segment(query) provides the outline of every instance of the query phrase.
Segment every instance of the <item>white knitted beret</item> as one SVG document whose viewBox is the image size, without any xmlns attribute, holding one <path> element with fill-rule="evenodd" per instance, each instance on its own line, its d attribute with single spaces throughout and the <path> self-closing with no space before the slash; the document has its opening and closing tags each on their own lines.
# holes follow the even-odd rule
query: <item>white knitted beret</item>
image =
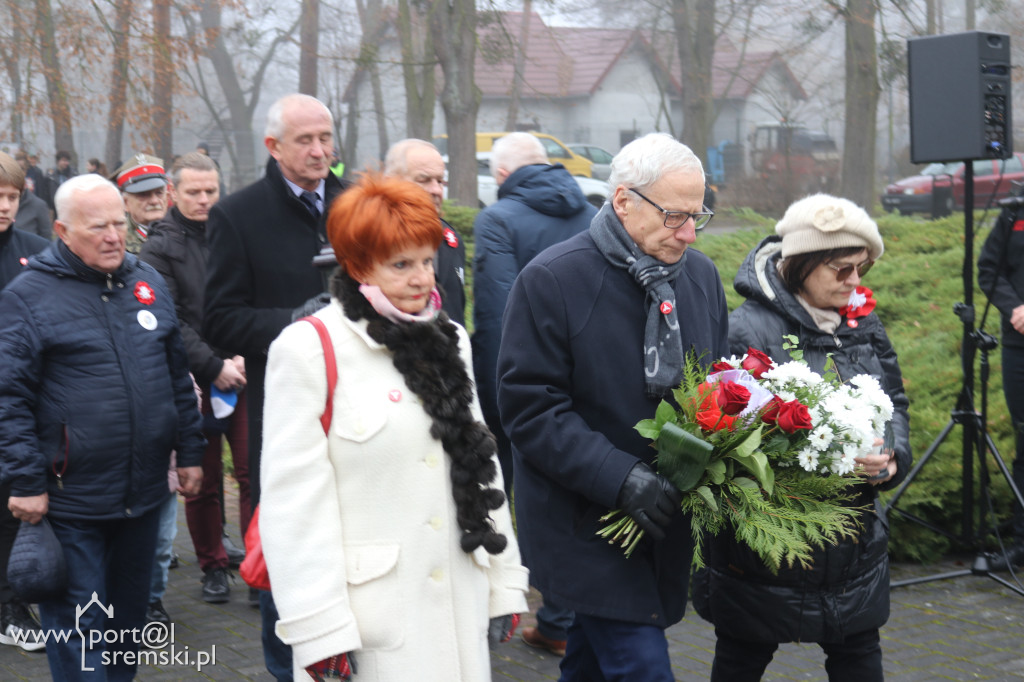
<svg viewBox="0 0 1024 682">
<path fill-rule="evenodd" d="M 849 200 L 825 194 L 815 194 L 792 203 L 776 226 L 776 233 L 782 237 L 782 258 L 794 255 L 845 247 L 862 247 L 867 249 L 871 260 L 877 260 L 885 250 L 877 225 L 863 209 Z"/>
</svg>

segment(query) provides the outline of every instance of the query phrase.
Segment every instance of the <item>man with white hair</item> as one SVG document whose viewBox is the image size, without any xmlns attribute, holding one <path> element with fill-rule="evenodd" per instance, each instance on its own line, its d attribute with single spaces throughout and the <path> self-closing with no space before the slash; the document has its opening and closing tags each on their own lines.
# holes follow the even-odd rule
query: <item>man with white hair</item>
<svg viewBox="0 0 1024 682">
<path fill-rule="evenodd" d="M 465 277 L 465 246 L 454 228 L 441 217 L 446 181 L 444 159 L 433 143 L 414 138 L 408 138 L 395 143 L 389 149 L 385 157 L 384 174 L 413 182 L 427 191 L 434 203 L 444 230 L 444 237 L 435 254 L 434 263 L 436 283 L 442 295 L 442 308 L 452 320 L 464 326 L 466 298 L 464 289 Z"/>
<path fill-rule="evenodd" d="M 499 412 L 513 447 L 518 540 L 533 583 L 546 597 L 575 612 L 561 666 L 563 682 L 591 680 L 673 681 L 664 630 L 684 617 L 693 547 L 689 519 L 680 512 L 681 492 L 653 469 L 654 449 L 633 427 L 638 421 L 654 416 L 658 405 L 680 384 L 685 351 L 694 350 L 708 363 L 728 351 L 728 313 L 720 274 L 707 256 L 690 248 L 711 214 L 703 208 L 704 180 L 702 164 L 690 149 L 665 134 L 649 134 L 625 146 L 611 163 L 612 199 L 597 213 L 588 230 L 548 249 L 527 264 L 513 286 L 506 306 L 497 370 Z M 617 507 L 629 514 L 648 536 L 628 559 L 620 548 L 595 535 L 602 515 Z"/>
<path fill-rule="evenodd" d="M 515 132 L 500 138 L 494 144 L 490 163 L 492 174 L 498 184 L 498 200 L 479 213 L 474 223 L 474 307 L 473 362 L 479 397 L 485 421 L 495 436 L 507 494 L 511 500 L 513 473 L 511 445 L 501 426 L 497 404 L 496 367 L 501 337 L 501 323 L 509 293 L 515 280 L 526 264 L 545 249 L 587 229 L 597 211 L 586 199 L 575 180 L 561 164 L 551 165 L 539 138 L 525 132 Z M 561 607 L 547 597 L 537 612 L 537 627 L 523 628 L 521 636 L 527 644 L 560 655 L 564 655 L 567 630 L 573 619 L 572 611 Z"/>
<path fill-rule="evenodd" d="M 46 648 L 53 680 L 83 680 L 89 670 L 107 670 L 103 679 L 131 679 L 137 666 L 138 638 L 82 638 L 85 632 L 138 632 L 144 626 L 161 507 L 168 498 L 167 475 L 172 450 L 177 452 L 178 491 L 191 496 L 199 489 L 204 441 L 185 349 L 172 297 L 158 272 L 124 250 L 128 222 L 118 188 L 97 174 L 86 174 L 66 180 L 55 194 L 57 241 L 29 260 L 25 271 L 0 293 L 0 465 L 10 486 L 9 507 L 16 518 L 36 525 L 46 516 L 63 549 L 67 567 L 67 588 L 61 595 L 38 604 L 43 627 L 52 637 Z M 94 600 L 105 606 L 80 611 Z"/>
</svg>

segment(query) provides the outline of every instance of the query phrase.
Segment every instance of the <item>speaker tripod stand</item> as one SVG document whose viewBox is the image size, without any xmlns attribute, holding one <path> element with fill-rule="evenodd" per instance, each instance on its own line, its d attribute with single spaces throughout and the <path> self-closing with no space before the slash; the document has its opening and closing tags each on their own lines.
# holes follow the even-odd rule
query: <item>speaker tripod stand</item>
<svg viewBox="0 0 1024 682">
<path fill-rule="evenodd" d="M 963 267 L 964 302 L 955 305 L 954 310 L 963 325 L 963 338 L 961 354 L 963 385 L 949 422 L 921 457 L 884 507 L 886 514 L 892 511 L 928 529 L 977 550 L 971 568 L 892 582 L 891 588 L 970 575 L 988 577 L 1024 597 L 1024 590 L 993 572 L 982 542 L 989 531 L 990 487 L 991 482 L 987 455 L 991 455 L 1008 484 L 1018 503 L 1024 506 L 1024 498 L 1016 486 L 1010 472 L 987 431 L 987 403 L 989 368 L 988 355 L 998 345 L 995 337 L 975 329 L 973 258 L 973 219 L 974 199 L 973 164 L 969 159 L 965 164 L 965 251 Z M 895 507 L 900 498 L 957 424 L 962 427 L 962 454 L 961 533 L 957 536 L 927 521 Z M 974 363 L 977 351 L 981 351 L 981 412 L 974 408 Z M 974 467 L 976 463 L 979 471 L 978 526 L 976 531 L 974 521 Z"/>
</svg>

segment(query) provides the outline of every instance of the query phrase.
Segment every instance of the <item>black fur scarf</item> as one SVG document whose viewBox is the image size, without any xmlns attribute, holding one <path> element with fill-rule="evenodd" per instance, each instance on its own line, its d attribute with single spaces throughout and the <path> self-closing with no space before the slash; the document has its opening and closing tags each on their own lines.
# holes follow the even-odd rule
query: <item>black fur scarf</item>
<svg viewBox="0 0 1024 682">
<path fill-rule="evenodd" d="M 346 316 L 354 322 L 366 318 L 368 336 L 392 351 L 394 365 L 411 389 L 423 402 L 423 408 L 432 420 L 431 435 L 440 441 L 451 462 L 451 478 L 458 523 L 462 530 L 461 547 L 467 554 L 482 545 L 489 554 L 499 554 L 507 545 L 507 538 L 495 530 L 489 512 L 500 507 L 505 498 L 502 491 L 488 487 L 495 479 L 496 471 L 493 456 L 496 450 L 495 439 L 485 425 L 474 420 L 470 407 L 473 395 L 471 380 L 459 354 L 457 331 L 443 311 L 435 321 L 424 323 L 395 323 L 381 316 L 358 290 L 358 283 L 339 268 L 331 278 L 331 293 L 341 301 Z"/>
</svg>

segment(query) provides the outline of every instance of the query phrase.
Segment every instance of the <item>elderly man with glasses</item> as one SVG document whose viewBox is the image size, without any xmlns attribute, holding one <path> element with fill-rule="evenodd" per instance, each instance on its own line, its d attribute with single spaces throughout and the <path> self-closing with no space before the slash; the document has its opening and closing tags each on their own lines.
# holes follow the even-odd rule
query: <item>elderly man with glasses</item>
<svg viewBox="0 0 1024 682">
<path fill-rule="evenodd" d="M 708 363 L 728 352 L 728 312 L 719 272 L 707 256 L 691 248 L 712 214 L 702 205 L 705 181 L 701 163 L 691 150 L 666 134 L 650 134 L 626 145 L 612 161 L 609 183 L 614 193 L 585 231 L 542 252 L 523 269 L 510 293 L 504 318 L 497 370 L 499 416 L 513 446 L 515 507 L 521 551 L 534 585 L 546 596 L 575 611 L 561 667 L 562 681 L 639 680 L 663 682 L 673 681 L 664 629 L 682 619 L 687 601 L 689 568 L 693 547 L 689 520 L 679 509 L 681 493 L 653 469 L 654 450 L 633 428 L 638 421 L 653 416 L 659 403 L 681 382 L 684 353 L 693 349 Z M 629 558 L 596 534 L 603 514 L 614 508 L 625 509 L 650 536 Z"/>
</svg>

